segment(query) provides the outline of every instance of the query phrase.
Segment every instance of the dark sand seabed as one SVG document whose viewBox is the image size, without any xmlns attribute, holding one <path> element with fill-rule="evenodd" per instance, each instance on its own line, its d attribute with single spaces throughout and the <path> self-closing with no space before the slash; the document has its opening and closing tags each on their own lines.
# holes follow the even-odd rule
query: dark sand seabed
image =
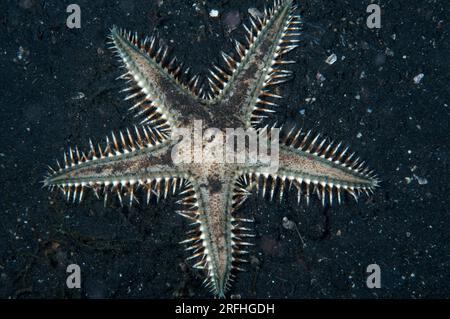
<svg viewBox="0 0 450 319">
<path fill-rule="evenodd" d="M 299 63 L 291 66 L 297 76 L 281 88 L 285 97 L 278 118 L 301 123 L 307 128 L 346 142 L 377 171 L 383 183 L 372 198 L 362 197 L 358 204 L 348 198 L 344 205 L 322 208 L 316 198 L 308 208 L 304 203 L 297 207 L 295 192 L 289 193 L 282 204 L 251 197 L 242 208 L 255 218 L 256 240 L 246 272 L 239 274 L 231 293 L 246 298 L 425 298 L 450 296 L 449 167 L 449 1 L 380 1 L 382 12 L 381 30 L 370 30 L 365 25 L 367 1 L 297 1 L 307 25 L 303 46 L 289 55 Z M 67 204 L 58 193 L 50 193 L 39 184 L 46 170 L 69 144 L 87 148 L 89 138 L 99 142 L 112 130 L 122 129 L 134 123 L 127 110 L 131 103 L 122 101 L 123 82 L 113 80 L 121 73 L 106 46 L 106 35 L 113 24 L 150 35 L 155 27 L 178 56 L 196 71 L 204 70 L 217 60 L 221 49 L 231 52 L 230 37 L 242 36 L 242 27 L 227 33 L 228 14 L 236 10 L 245 18 L 249 7 L 263 8 L 264 1 L 168 1 L 76 1 L 82 9 L 82 29 L 69 30 L 65 25 L 67 1 L 19 0 L 0 3 L 1 120 L 0 181 L 0 298 L 136 298 L 211 297 L 201 286 L 202 274 L 191 269 L 184 260 L 187 255 L 179 244 L 187 227 L 186 221 L 173 213 L 175 201 L 169 200 L 146 207 L 120 208 L 116 202 L 105 207 L 92 194 L 80 205 Z M 66 289 L 66 266 L 73 263 L 80 265 L 82 273 L 82 289 Z M 374 262 L 381 267 L 382 288 L 370 290 L 366 286 L 366 267 Z M 283 226 L 283 216 L 294 222 L 306 244 L 304 248 L 297 231 Z M 338 60 L 331 66 L 324 61 L 334 52 Z M 209 18 L 210 9 L 219 10 L 220 18 Z M 425 76 L 416 84 L 413 79 L 421 73 Z"/>
</svg>

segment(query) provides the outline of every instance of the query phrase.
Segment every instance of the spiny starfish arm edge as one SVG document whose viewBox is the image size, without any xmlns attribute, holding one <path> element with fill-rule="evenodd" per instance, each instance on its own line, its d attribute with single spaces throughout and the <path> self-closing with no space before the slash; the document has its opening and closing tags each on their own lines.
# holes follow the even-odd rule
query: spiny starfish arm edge
<svg viewBox="0 0 450 319">
<path fill-rule="evenodd" d="M 61 165 L 58 160 L 55 168 L 50 166 L 43 183 L 51 189 L 60 188 L 68 200 L 81 202 L 86 189 L 92 189 L 97 196 L 101 193 L 105 195 L 105 206 L 107 199 L 108 193 L 116 193 L 122 205 L 122 198 L 125 194 L 130 196 L 130 206 L 136 199 L 133 194 L 137 187 L 144 187 L 147 191 L 147 203 L 154 193 L 159 199 L 161 187 L 164 186 L 163 193 L 166 198 L 169 186 L 174 191 L 185 184 L 188 174 L 177 168 L 171 160 L 172 150 L 174 142 L 169 140 L 159 132 L 149 126 L 143 126 L 132 131 L 128 129 L 124 132 L 114 133 L 106 137 L 106 142 L 102 145 L 95 146 L 90 140 L 90 147 L 88 152 L 82 152 L 76 147 L 69 147 L 67 152 L 64 152 L 64 159 Z"/>
</svg>

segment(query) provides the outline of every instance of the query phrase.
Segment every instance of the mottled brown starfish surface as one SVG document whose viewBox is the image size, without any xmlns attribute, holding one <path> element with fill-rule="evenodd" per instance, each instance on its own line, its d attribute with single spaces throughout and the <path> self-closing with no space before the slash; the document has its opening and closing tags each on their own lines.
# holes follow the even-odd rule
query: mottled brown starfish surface
<svg viewBox="0 0 450 319">
<path fill-rule="evenodd" d="M 241 163 L 216 160 L 217 152 L 207 151 L 206 144 L 218 138 L 219 134 L 212 134 L 200 144 L 194 155 L 202 152 L 201 160 L 187 161 L 174 161 L 174 146 L 180 142 L 179 136 L 173 133 L 181 128 L 196 130 L 196 123 L 201 123 L 201 128 L 215 128 L 222 132 L 229 128 L 255 129 L 261 136 L 263 130 L 279 128 L 276 124 L 269 127 L 262 125 L 278 108 L 277 102 L 281 97 L 275 87 L 288 80 L 292 73 L 282 67 L 293 62 L 283 59 L 284 55 L 298 46 L 302 21 L 295 11 L 293 0 L 275 0 L 272 7 L 250 17 L 250 27 L 245 26 L 247 43 L 235 42 L 236 53 L 229 55 L 222 53 L 224 65 L 214 65 L 204 82 L 198 75 L 192 76 L 173 58 L 168 58 L 167 47 L 161 46 L 155 36 L 138 41 L 138 36 L 115 27 L 111 29 L 110 40 L 126 71 L 120 78 L 127 80 L 129 95 L 125 100 L 136 99 L 136 103 L 132 108 L 144 119 L 136 127 L 106 138 L 106 146 L 91 147 L 87 155 L 73 147 L 65 155 L 64 165 L 50 171 L 44 182 L 48 187 L 61 189 L 68 200 L 81 201 L 86 190 L 91 188 L 96 195 L 103 194 L 105 203 L 110 193 L 131 205 L 143 197 L 148 201 L 153 197 L 166 197 L 169 192 L 180 196 L 178 214 L 192 220 L 193 229 L 188 232 L 188 239 L 183 241 L 195 261 L 194 267 L 205 271 L 204 283 L 216 296 L 223 297 L 231 285 L 236 271 L 245 260 L 246 248 L 250 244 L 246 238 L 253 236 L 245 223 L 253 221 L 236 214 L 238 209 L 254 188 L 267 197 L 282 197 L 286 187 L 294 187 L 298 193 L 298 201 L 303 197 L 309 202 L 310 193 L 316 193 L 323 203 L 332 203 L 334 195 L 340 203 L 342 191 L 346 191 L 356 199 L 360 192 L 370 193 L 378 184 L 377 176 L 345 148 L 295 127 L 284 131 L 278 143 L 277 170 L 270 170 L 261 161 L 248 159 Z"/>
</svg>

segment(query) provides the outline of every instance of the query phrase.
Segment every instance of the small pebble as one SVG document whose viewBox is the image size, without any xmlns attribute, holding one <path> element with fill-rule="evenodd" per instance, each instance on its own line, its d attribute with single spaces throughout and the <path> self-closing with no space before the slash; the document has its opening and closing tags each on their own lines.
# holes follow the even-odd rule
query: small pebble
<svg viewBox="0 0 450 319">
<path fill-rule="evenodd" d="M 239 11 L 235 10 L 233 10 L 227 13 L 226 13 L 223 19 L 223 22 L 227 28 L 228 32 L 230 32 L 234 30 L 238 27 L 241 22 L 241 19 Z"/>
<path fill-rule="evenodd" d="M 260 17 L 258 18 L 263 18 L 263 14 L 256 8 L 253 7 L 248 9 L 248 13 L 253 17 L 256 18 Z"/>
<path fill-rule="evenodd" d="M 295 228 L 295 224 L 294 222 L 289 220 L 287 217 L 283 217 L 282 222 L 283 227 L 286 229 L 293 229 Z"/>
<path fill-rule="evenodd" d="M 393 57 L 394 55 L 394 53 L 391 49 L 387 48 L 386 48 L 385 52 L 386 56 L 388 56 Z"/>
<path fill-rule="evenodd" d="M 416 75 L 413 80 L 415 84 L 419 84 L 423 78 L 425 76 L 423 75 L 425 74 L 421 73 L 417 75 Z"/>
<path fill-rule="evenodd" d="M 325 76 L 319 72 L 317 72 L 316 76 L 316 80 L 320 82 L 322 82 L 326 80 Z"/>
<path fill-rule="evenodd" d="M 325 61 L 326 63 L 330 65 L 334 64 L 337 60 L 337 55 L 333 53 L 332 55 L 331 53 L 330 57 L 329 55 Z"/>
<path fill-rule="evenodd" d="M 20 46 L 17 52 L 17 53 L 16 57 L 12 60 L 16 63 L 28 64 L 28 58 L 30 54 L 30 51 L 27 49 L 21 46 Z"/>
<path fill-rule="evenodd" d="M 420 177 L 414 174 L 413 173 L 414 178 L 418 181 L 419 185 L 424 185 L 428 184 L 428 180 L 424 177 Z"/>
<path fill-rule="evenodd" d="M 18 60 L 22 60 L 24 55 L 24 52 L 26 52 L 24 48 L 21 45 L 18 50 L 17 57 Z"/>
<path fill-rule="evenodd" d="M 77 94 L 71 98 L 74 100 L 79 100 L 85 98 L 85 94 L 82 92 L 77 92 Z"/>
<path fill-rule="evenodd" d="M 209 16 L 213 18 L 217 18 L 219 15 L 219 11 L 215 9 L 211 9 L 209 13 Z"/>
</svg>

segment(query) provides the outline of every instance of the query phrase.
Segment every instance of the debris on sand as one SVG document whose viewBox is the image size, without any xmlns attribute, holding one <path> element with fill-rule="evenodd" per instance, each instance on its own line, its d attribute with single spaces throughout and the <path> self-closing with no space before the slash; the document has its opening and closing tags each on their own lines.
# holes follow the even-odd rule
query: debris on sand
<svg viewBox="0 0 450 319">
<path fill-rule="evenodd" d="M 337 55 L 333 53 L 332 55 L 331 53 L 330 57 L 329 55 L 325 61 L 326 63 L 330 65 L 334 64 L 337 60 Z"/>
<path fill-rule="evenodd" d="M 290 220 L 286 217 L 283 217 L 282 222 L 283 227 L 286 229 L 295 229 L 295 227 L 296 227 L 294 222 Z"/>
<path fill-rule="evenodd" d="M 316 80 L 319 82 L 324 82 L 326 79 L 324 75 L 319 72 L 317 72 L 316 75 Z"/>
<path fill-rule="evenodd" d="M 72 98 L 72 100 L 80 100 L 85 98 L 85 94 L 82 92 L 77 92 Z"/>
<path fill-rule="evenodd" d="M 421 73 L 417 75 L 413 78 L 413 80 L 415 84 L 419 84 L 423 78 L 425 76 L 423 75 L 425 74 Z"/>
<path fill-rule="evenodd" d="M 254 18 L 256 19 L 259 18 L 263 18 L 263 14 L 256 8 L 253 7 L 248 9 L 248 13 Z"/>
<path fill-rule="evenodd" d="M 215 18 L 219 17 L 219 11 L 215 9 L 211 9 L 209 13 L 209 16 L 213 18 Z"/>
<path fill-rule="evenodd" d="M 417 181 L 419 184 L 420 185 L 424 185 L 428 184 L 428 180 L 424 177 L 420 177 L 414 174 L 413 175 L 413 176 Z"/>
<path fill-rule="evenodd" d="M 233 10 L 225 14 L 223 21 L 224 24 L 228 32 L 231 32 L 237 28 L 241 22 L 241 18 L 240 14 L 238 10 Z"/>
</svg>

